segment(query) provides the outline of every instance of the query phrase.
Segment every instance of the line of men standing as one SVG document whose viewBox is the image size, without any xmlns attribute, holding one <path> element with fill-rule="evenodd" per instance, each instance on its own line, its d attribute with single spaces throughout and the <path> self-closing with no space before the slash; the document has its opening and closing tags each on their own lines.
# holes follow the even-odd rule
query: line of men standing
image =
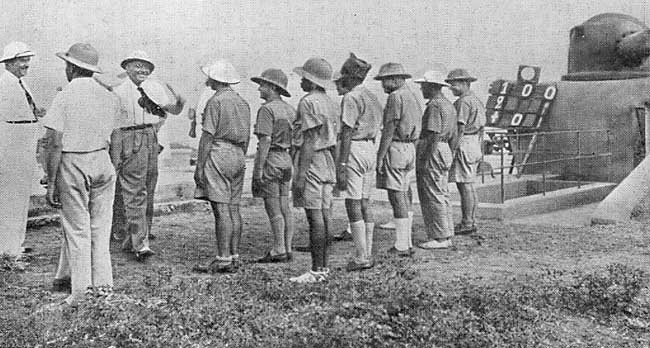
<svg viewBox="0 0 650 348">
<path fill-rule="evenodd" d="M 310 271 L 289 280 L 302 283 L 323 281 L 329 275 L 328 258 L 329 232 L 333 193 L 344 198 L 356 251 L 346 268 L 355 271 L 373 267 L 372 250 L 374 224 L 368 207 L 373 178 L 376 173 L 376 187 L 387 190 L 394 214 L 396 229 L 394 246 L 387 252 L 409 258 L 413 253 L 409 190 L 412 177 L 417 172 L 417 182 L 428 240 L 418 246 L 424 249 L 438 249 L 450 247 L 452 235 L 476 232 L 474 217 L 476 198 L 472 183 L 475 179 L 474 166 L 481 156 L 478 136 L 485 122 L 483 106 L 468 88 L 475 79 L 462 69 L 452 70 L 445 79 L 440 72 L 430 71 L 414 82 L 421 84 L 423 96 L 429 100 L 424 115 L 415 96 L 405 82 L 410 77 L 399 63 L 384 63 L 376 77 L 389 96 L 383 112 L 377 97 L 362 84 L 372 66 L 352 54 L 334 76 L 330 63 L 320 57 L 311 58 L 292 71 L 301 77 L 300 86 L 306 94 L 300 100 L 296 111 L 281 98 L 290 96 L 287 87 L 288 78 L 280 69 L 268 69 L 251 80 L 259 85 L 260 98 L 266 102 L 258 110 L 254 133 L 259 139 L 253 171 L 252 188 L 254 197 L 263 197 L 273 236 L 273 246 L 258 263 L 292 261 L 293 220 L 289 206 L 289 191 L 293 196 L 293 206 L 304 208 L 309 226 L 309 247 L 312 263 Z M 239 243 L 241 236 L 241 219 L 239 210 L 244 174 L 244 155 L 249 139 L 248 135 L 250 111 L 248 104 L 230 87 L 240 81 L 233 65 L 221 59 L 203 70 L 214 95 L 208 99 L 203 114 L 203 128 L 195 174 L 196 198 L 210 201 L 214 215 L 218 255 L 208 264 L 194 266 L 196 272 L 217 273 L 235 273 L 240 266 Z M 462 199 L 463 221 L 454 227 L 449 200 L 448 177 L 457 182 Z M 325 92 L 334 87 L 343 98 L 340 107 Z M 442 87 L 450 87 L 458 99 L 454 105 L 442 94 Z M 381 128 L 381 138 L 377 151 L 374 144 Z"/>
</svg>

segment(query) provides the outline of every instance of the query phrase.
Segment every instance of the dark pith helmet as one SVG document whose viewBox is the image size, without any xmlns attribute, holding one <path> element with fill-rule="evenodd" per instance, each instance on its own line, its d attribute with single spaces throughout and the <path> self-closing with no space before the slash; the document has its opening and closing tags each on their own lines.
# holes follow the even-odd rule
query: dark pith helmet
<svg viewBox="0 0 650 348">
<path fill-rule="evenodd" d="M 271 68 L 264 71 L 260 76 L 251 78 L 252 81 L 258 84 L 263 81 L 271 84 L 280 88 L 280 93 L 287 97 L 291 97 L 291 96 L 287 89 L 288 79 L 284 72 L 279 69 L 275 69 Z"/>
<path fill-rule="evenodd" d="M 373 78 L 376 80 L 382 80 L 391 77 L 395 76 L 400 77 L 407 79 L 412 77 L 410 74 L 406 73 L 402 65 L 398 63 L 388 62 L 390 63 L 383 64 L 380 68 L 378 74 Z"/>
<path fill-rule="evenodd" d="M 364 80 L 372 66 L 364 60 L 358 58 L 354 53 L 350 53 L 349 58 L 345 61 L 340 70 L 340 75 L 337 74 L 338 79 L 345 77 L 351 77 L 359 79 Z"/>
<path fill-rule="evenodd" d="M 466 69 L 459 68 L 451 71 L 449 73 L 446 80 L 445 81 L 449 83 L 453 81 L 466 81 L 473 82 L 477 80 L 476 78 L 470 75 Z"/>
</svg>

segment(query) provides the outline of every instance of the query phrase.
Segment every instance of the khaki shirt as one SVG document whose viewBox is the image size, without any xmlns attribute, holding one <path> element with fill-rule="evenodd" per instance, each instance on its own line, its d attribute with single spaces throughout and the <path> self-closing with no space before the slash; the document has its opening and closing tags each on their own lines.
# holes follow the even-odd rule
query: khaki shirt
<svg viewBox="0 0 650 348">
<path fill-rule="evenodd" d="M 382 112 L 382 108 L 380 103 L 375 95 L 365 87 L 358 85 L 349 92 L 344 95 L 341 104 L 342 113 L 341 114 L 341 122 L 354 130 L 351 140 L 375 139 L 381 124 Z"/>
<path fill-rule="evenodd" d="M 227 142 L 240 146 L 247 149 L 250 138 L 250 108 L 247 102 L 236 92 L 230 88 L 226 88 L 216 93 L 207 103 L 205 110 L 202 127 L 204 131 L 209 133 L 213 136 L 215 141 L 221 140 Z"/>
<path fill-rule="evenodd" d="M 444 142 L 448 142 L 455 138 L 457 131 L 457 114 L 453 104 L 443 95 L 438 95 L 430 100 L 427 104 L 422 120 L 422 136 L 425 130 L 439 133 L 440 137 L 439 141 Z"/>
<path fill-rule="evenodd" d="M 465 125 L 464 133 L 468 135 L 476 134 L 486 123 L 486 113 L 485 108 L 481 101 L 475 96 L 473 92 L 469 91 L 461 95 L 454 103 L 454 105 L 457 111 L 458 123 Z"/>
<path fill-rule="evenodd" d="M 256 124 L 254 129 L 254 133 L 259 136 L 267 136 L 271 137 L 271 148 L 277 148 L 286 149 L 290 148 L 292 139 L 293 123 L 296 117 L 296 113 L 295 109 L 284 101 L 278 99 L 263 104 L 258 111 Z"/>
<path fill-rule="evenodd" d="M 340 127 L 338 120 L 340 114 L 340 110 L 338 105 L 332 101 L 330 97 L 325 93 L 320 91 L 312 91 L 304 96 L 299 102 L 298 107 L 296 124 L 300 126 L 300 135 L 294 134 L 294 144 L 298 143 L 302 145 L 301 135 L 308 130 L 314 128 L 319 127 L 318 134 L 314 147 L 315 151 L 323 150 L 336 145 L 338 134 Z"/>
<path fill-rule="evenodd" d="M 42 120 L 44 126 L 53 129 L 62 133 L 62 152 L 89 152 L 108 147 L 111 134 L 114 128 L 114 121 L 120 110 L 119 102 L 116 96 L 100 85 L 93 78 L 75 78 L 56 95 L 51 106 L 46 115 Z"/>
<path fill-rule="evenodd" d="M 408 87 L 405 85 L 389 94 L 384 112 L 383 124 L 385 129 L 390 122 L 396 122 L 395 132 L 392 140 L 408 142 L 415 141 L 420 136 L 420 127 L 422 112 L 421 107 L 416 97 Z"/>
</svg>

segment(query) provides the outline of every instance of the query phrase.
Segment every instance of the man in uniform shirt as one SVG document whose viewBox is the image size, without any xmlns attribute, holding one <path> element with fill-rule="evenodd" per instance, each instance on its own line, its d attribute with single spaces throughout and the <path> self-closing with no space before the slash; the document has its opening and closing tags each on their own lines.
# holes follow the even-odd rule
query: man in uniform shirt
<svg viewBox="0 0 650 348">
<path fill-rule="evenodd" d="M 297 277 L 290 278 L 290 281 L 302 283 L 316 282 L 325 280 L 330 272 L 327 266 L 327 247 L 328 243 L 330 210 L 332 199 L 332 189 L 336 179 L 334 158 L 338 131 L 338 118 L 340 113 L 338 105 L 327 96 L 325 90 L 334 87 L 331 81 L 332 73 L 331 65 L 324 59 L 316 57 L 307 60 L 302 67 L 297 67 L 293 71 L 301 77 L 301 87 L 307 94 L 299 101 L 296 124 L 300 125 L 300 131 L 298 163 L 295 173 L 292 190 L 294 197 L 294 206 L 304 208 L 309 222 L 310 249 L 312 261 L 312 266 L 310 271 Z"/>
<path fill-rule="evenodd" d="M 42 122 L 46 128 L 47 148 L 46 152 L 48 177 L 47 200 L 50 205 L 61 209 L 61 223 L 64 230 L 63 254 L 68 256 L 61 259 L 56 278 L 71 276 L 71 294 L 65 302 L 72 306 L 82 299 L 88 287 L 113 286 L 109 247 L 113 201 L 115 190 L 115 172 L 108 151 L 113 124 L 119 111 L 119 100 L 91 77 L 95 73 L 99 73 L 97 52 L 90 44 L 76 43 L 66 52 L 56 54 L 66 62 L 66 75 L 69 83 L 55 98 L 49 111 Z"/>
<path fill-rule="evenodd" d="M 444 81 L 445 76 L 441 73 L 436 71 L 427 71 L 422 78 L 414 81 L 420 84 L 423 97 L 429 100 L 423 115 L 420 138 L 416 150 L 416 175 L 418 194 L 428 241 L 418 245 L 424 249 L 438 249 L 451 247 L 451 238 L 454 234 L 452 212 L 449 198 L 448 177 L 453 158 L 449 145 L 454 139 L 456 132 L 456 111 L 453 105 L 442 93 L 442 88 L 450 86 Z"/>
<path fill-rule="evenodd" d="M 0 246 L 0 255 L 4 254 L 16 257 L 26 250 L 22 247 L 25 237 L 30 195 L 32 187 L 33 171 L 36 166 L 35 155 L 37 131 L 40 129 L 36 118 L 44 116 L 44 110 L 36 107 L 30 90 L 22 78 L 27 74 L 31 58 L 34 54 L 27 45 L 21 42 L 12 42 L 5 46 L 0 62 L 5 64 L 5 70 L 0 77 L 0 188 L 2 195 L 0 202 Z"/>
<path fill-rule="evenodd" d="M 267 69 L 259 76 L 250 79 L 259 85 L 260 98 L 266 101 L 258 111 L 254 132 L 258 138 L 258 146 L 253 173 L 252 190 L 253 196 L 263 198 L 266 211 L 270 221 L 273 238 L 273 248 L 257 262 L 283 262 L 292 260 L 293 217 L 289 203 L 289 194 L 292 171 L 292 160 L 289 152 L 291 145 L 293 123 L 296 117 L 296 110 L 282 99 L 282 96 L 290 97 L 287 87 L 288 79 L 282 70 L 276 69 Z"/>
<path fill-rule="evenodd" d="M 397 63 L 385 63 L 381 68 L 375 79 L 381 81 L 385 93 L 389 94 L 383 116 L 383 127 L 381 139 L 377 155 L 377 188 L 388 190 L 388 197 L 393 209 L 396 237 L 394 246 L 389 249 L 389 253 L 409 258 L 413 253 L 411 233 L 411 221 L 408 215 L 410 205 L 408 194 L 410 183 L 415 167 L 415 145 L 420 133 L 420 121 L 422 110 L 415 95 L 407 86 L 405 80 L 412 76 L 405 72 L 403 66 Z"/>
<path fill-rule="evenodd" d="M 198 265 L 193 268 L 196 272 L 227 273 L 236 272 L 239 266 L 239 247 L 242 230 L 241 217 L 239 207 L 242 191 L 245 168 L 245 156 L 250 138 L 250 109 L 247 103 L 230 85 L 241 82 L 233 65 L 225 60 L 218 60 L 210 66 L 201 69 L 208 78 L 206 84 L 216 92 L 209 100 L 205 109 L 194 179 L 196 183 L 195 198 L 209 201 L 215 218 L 215 231 L 217 243 L 217 255 L 209 265 Z"/>
<path fill-rule="evenodd" d="M 482 155 L 480 140 L 485 122 L 485 107 L 470 89 L 470 84 L 477 80 L 464 69 L 456 69 L 449 72 L 446 82 L 450 84 L 453 94 L 459 98 L 454 103 L 457 113 L 458 140 L 452 150 L 455 154 L 453 163 L 450 172 L 450 181 L 456 182 L 461 200 L 462 219 L 461 223 L 455 226 L 455 234 L 468 234 L 476 232 L 475 215 L 478 204 L 476 193 L 473 183 L 476 177 L 474 165 L 479 161 Z"/>
<path fill-rule="evenodd" d="M 341 118 L 340 151 L 337 160 L 337 188 L 340 192 L 340 196 L 344 197 L 352 236 L 355 244 L 355 256 L 347 265 L 347 270 L 351 271 L 367 269 L 373 266 L 371 257 L 374 223 L 368 211 L 371 184 L 376 168 L 376 154 L 374 144 L 381 123 L 382 111 L 381 105 L 375 95 L 361 84 L 372 66 L 351 53 L 349 58 L 345 61 L 340 71 L 340 76 L 335 80 L 339 93 L 343 95 L 341 106 Z"/>
<path fill-rule="evenodd" d="M 144 51 L 136 51 L 121 62 L 121 66 L 126 72 L 129 78 L 114 89 L 115 94 L 119 97 L 122 109 L 122 113 L 116 122 L 116 128 L 112 136 L 110 154 L 117 171 L 117 179 L 113 223 L 113 234 L 116 239 L 123 240 L 123 250 L 134 252 L 137 259 L 141 262 L 153 253 L 149 245 L 149 238 L 153 216 L 154 191 L 156 186 L 158 174 L 158 155 L 161 147 L 158 142 L 157 131 L 168 113 L 179 114 L 182 110 L 185 100 L 171 91 L 176 100 L 171 104 L 164 87 L 160 83 L 148 78 L 155 66 Z"/>
</svg>

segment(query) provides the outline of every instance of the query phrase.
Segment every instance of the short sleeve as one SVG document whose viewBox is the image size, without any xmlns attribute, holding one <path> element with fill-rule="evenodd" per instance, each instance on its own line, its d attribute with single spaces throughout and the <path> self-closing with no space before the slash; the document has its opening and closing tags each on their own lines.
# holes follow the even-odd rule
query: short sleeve
<svg viewBox="0 0 650 348">
<path fill-rule="evenodd" d="M 433 132 L 441 133 L 442 129 L 442 118 L 441 109 L 438 104 L 430 103 L 425 110 L 426 123 L 423 124 L 424 130 L 432 131 Z"/>
<path fill-rule="evenodd" d="M 471 107 L 469 103 L 463 98 L 456 100 L 455 105 L 457 113 L 457 119 L 458 119 L 457 123 L 462 124 L 467 124 L 467 122 L 471 112 Z"/>
<path fill-rule="evenodd" d="M 43 117 L 42 122 L 44 127 L 63 132 L 65 123 L 65 96 L 64 91 L 57 93 L 54 99 L 51 106 L 47 112 L 45 117 Z"/>
<path fill-rule="evenodd" d="M 310 129 L 318 127 L 323 125 L 323 120 L 315 112 L 314 107 L 308 100 L 302 99 L 298 106 L 298 113 L 301 120 L 301 130 L 304 132 Z"/>
<path fill-rule="evenodd" d="M 213 98 L 209 100 L 206 106 L 204 116 L 202 127 L 203 131 L 207 132 L 214 136 L 216 132 L 221 114 L 221 107 L 220 102 L 213 97 Z"/>
<path fill-rule="evenodd" d="M 361 113 L 360 110 L 358 101 L 349 93 L 343 97 L 341 104 L 341 122 L 351 128 L 354 129 L 356 126 Z"/>
<path fill-rule="evenodd" d="M 396 93 L 391 93 L 388 97 L 385 110 L 384 111 L 384 127 L 389 123 L 401 119 L 401 101 L 399 97 Z"/>
<path fill-rule="evenodd" d="M 254 133 L 260 136 L 271 136 L 273 133 L 274 116 L 267 106 L 262 106 L 258 111 L 257 118 L 254 130 Z"/>
</svg>

